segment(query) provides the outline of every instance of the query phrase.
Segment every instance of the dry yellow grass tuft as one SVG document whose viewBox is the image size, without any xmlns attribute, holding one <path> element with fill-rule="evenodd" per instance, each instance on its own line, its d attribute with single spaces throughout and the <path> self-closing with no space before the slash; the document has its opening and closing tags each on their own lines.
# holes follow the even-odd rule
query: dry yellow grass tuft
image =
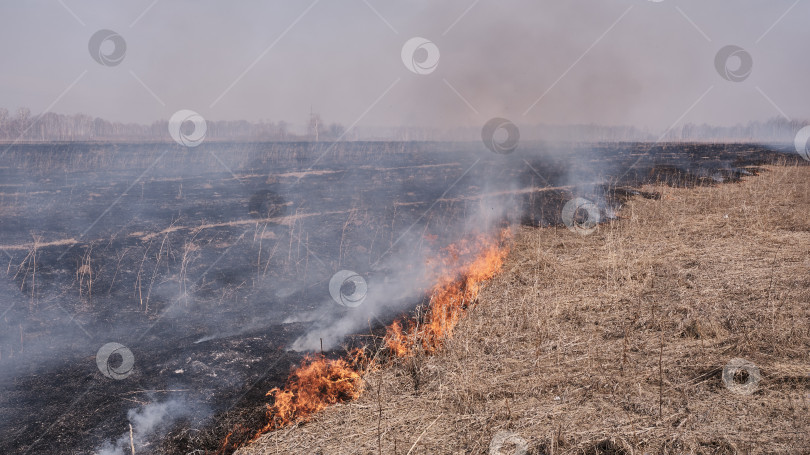
<svg viewBox="0 0 810 455">
<path fill-rule="evenodd" d="M 430 357 L 418 356 L 365 375 L 366 393 L 357 401 L 327 408 L 311 422 L 270 433 L 238 454 L 383 454 L 520 453 L 523 448 L 531 454 L 664 453 L 810 453 L 810 167 L 768 167 L 766 172 L 737 184 L 691 189 L 645 188 L 663 193 L 660 200 L 633 199 L 621 210 L 619 219 L 603 225 L 593 234 L 583 237 L 564 228 L 521 229 L 501 275 L 491 281 L 440 353 Z M 724 367 L 743 358 L 750 369 L 727 369 L 724 383 Z"/>
</svg>

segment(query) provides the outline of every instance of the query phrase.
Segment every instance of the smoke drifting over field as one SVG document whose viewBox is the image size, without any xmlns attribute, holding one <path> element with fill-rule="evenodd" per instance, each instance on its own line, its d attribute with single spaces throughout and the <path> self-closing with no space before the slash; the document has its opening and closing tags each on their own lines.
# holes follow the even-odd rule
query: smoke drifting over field
<svg viewBox="0 0 810 455">
<path fill-rule="evenodd" d="M 332 349 L 340 345 L 347 335 L 367 330 L 373 320 L 385 321 L 411 310 L 415 302 L 419 302 L 436 282 L 435 271 L 427 266 L 438 257 L 438 249 L 422 250 L 417 246 L 425 242 L 425 226 L 416 226 L 416 219 L 413 224 L 416 228 L 402 233 L 398 239 L 401 246 L 394 254 L 385 254 L 372 265 L 368 280 L 368 293 L 360 307 L 348 311 L 328 312 L 318 317 L 308 331 L 293 342 L 291 349 L 301 351 L 317 351 L 322 345 L 324 349 Z M 446 237 L 442 240 L 445 245 L 457 242 L 465 237 L 477 235 L 495 235 L 499 226 L 519 223 L 521 207 L 515 197 L 482 197 L 479 204 L 471 204 L 467 217 L 456 220 L 448 220 L 448 225 L 443 227 Z M 507 193 L 516 189 L 485 181 L 483 185 L 485 193 Z M 333 306 L 332 300 L 324 302 L 324 306 Z"/>
</svg>

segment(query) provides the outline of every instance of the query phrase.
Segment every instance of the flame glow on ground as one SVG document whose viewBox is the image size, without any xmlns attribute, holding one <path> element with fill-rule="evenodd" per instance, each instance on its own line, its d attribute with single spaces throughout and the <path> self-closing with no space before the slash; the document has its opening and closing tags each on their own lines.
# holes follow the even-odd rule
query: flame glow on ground
<svg viewBox="0 0 810 455">
<path fill-rule="evenodd" d="M 430 297 L 426 312 L 420 317 L 401 318 L 388 326 L 383 344 L 392 358 L 411 357 L 419 348 L 428 355 L 440 349 L 444 341 L 451 336 L 465 309 L 475 302 L 483 284 L 499 272 L 508 253 L 507 242 L 511 237 L 509 229 L 503 229 L 497 239 L 481 234 L 460 241 L 443 249 L 437 258 L 428 263 L 430 273 L 439 277 L 429 293 Z M 289 425 L 308 421 L 316 413 L 333 404 L 357 399 L 363 391 L 363 372 L 374 366 L 367 359 L 363 351 L 358 349 L 350 353 L 349 359 L 329 359 L 321 355 L 307 356 L 299 367 L 292 371 L 284 389 L 273 388 L 266 394 L 273 397 L 273 403 L 267 406 L 267 424 L 251 437 L 250 441 L 256 440 L 263 434 Z M 231 444 L 230 439 L 234 433 L 244 433 L 243 429 L 236 429 L 227 435 L 220 452 L 224 454 Z"/>
</svg>

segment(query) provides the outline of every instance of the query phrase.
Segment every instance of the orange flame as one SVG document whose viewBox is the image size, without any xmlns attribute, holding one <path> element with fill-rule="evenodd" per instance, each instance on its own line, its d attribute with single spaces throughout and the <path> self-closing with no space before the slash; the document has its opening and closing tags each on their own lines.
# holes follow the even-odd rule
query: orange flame
<svg viewBox="0 0 810 455">
<path fill-rule="evenodd" d="M 306 421 L 315 413 L 335 403 L 356 399 L 363 390 L 363 382 L 359 372 L 362 358 L 362 351 L 356 350 L 350 363 L 343 359 L 328 359 L 322 356 L 307 356 L 299 367 L 292 372 L 285 389 L 273 388 L 265 395 L 274 397 L 274 403 L 267 406 L 268 423 L 254 436 L 254 440 L 264 433 L 294 423 Z"/>
<path fill-rule="evenodd" d="M 248 438 L 250 434 L 249 429 L 240 424 L 236 424 L 232 431 L 227 434 L 219 449 L 215 453 L 215 455 L 222 455 L 232 453 L 241 446 L 244 441 Z"/>
<path fill-rule="evenodd" d="M 226 435 L 226 436 L 223 443 L 220 448 L 216 453 L 216 455 L 220 455 L 225 453 L 229 446 L 231 436 L 232 436 L 235 430 L 230 432 Z"/>
<path fill-rule="evenodd" d="M 481 235 L 471 239 L 465 239 L 444 249 L 441 256 L 428 263 L 432 272 L 440 277 L 432 289 L 428 312 L 419 320 L 415 319 L 394 321 L 387 329 L 384 344 L 395 357 L 406 357 L 412 355 L 416 347 L 420 345 L 426 353 L 432 353 L 441 348 L 444 340 L 451 336 L 455 327 L 466 308 L 475 302 L 483 282 L 493 277 L 500 271 L 508 251 L 503 245 L 511 235 L 509 229 L 503 229 L 498 240 Z M 367 360 L 362 350 L 357 349 L 348 355 L 348 361 L 343 359 L 328 359 L 322 356 L 307 356 L 299 367 L 292 372 L 284 389 L 273 388 L 266 394 L 274 398 L 273 404 L 267 406 L 268 423 L 254 435 L 251 441 L 257 440 L 263 433 L 295 423 L 308 421 L 314 414 L 330 405 L 358 398 L 363 390 L 362 372 L 373 364 Z"/>
<path fill-rule="evenodd" d="M 498 241 L 480 235 L 472 241 L 466 239 L 445 249 L 445 255 L 436 262 L 441 274 L 439 280 L 432 290 L 427 314 L 420 321 L 412 320 L 408 323 L 408 329 L 403 328 L 403 321 L 395 321 L 387 330 L 385 344 L 395 357 L 406 357 L 412 355 L 415 347 L 420 344 L 425 353 L 433 353 L 440 349 L 444 340 L 452 336 L 453 331 L 465 309 L 476 300 L 482 284 L 493 277 L 500 271 L 509 249 L 500 246 L 510 235 L 510 231 L 504 228 Z M 465 258 L 477 253 L 472 261 L 465 266 Z"/>
</svg>

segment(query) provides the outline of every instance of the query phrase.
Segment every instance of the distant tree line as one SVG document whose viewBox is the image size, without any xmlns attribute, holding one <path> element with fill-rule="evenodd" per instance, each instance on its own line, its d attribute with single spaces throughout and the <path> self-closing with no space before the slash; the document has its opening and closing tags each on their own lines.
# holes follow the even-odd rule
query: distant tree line
<svg viewBox="0 0 810 455">
<path fill-rule="evenodd" d="M 589 142 L 596 141 L 654 141 L 660 139 L 668 141 L 760 141 L 791 142 L 796 132 L 808 123 L 804 121 L 773 118 L 764 122 L 751 122 L 745 125 L 721 126 L 688 123 L 668 131 L 663 135 L 628 126 L 609 126 L 593 124 L 575 125 L 519 125 L 522 140 L 573 141 Z M 480 129 L 472 127 L 447 128 L 409 127 L 368 129 L 360 136 L 355 129 L 348 134 L 343 126 L 337 123 L 326 124 L 317 113 L 311 113 L 304 133 L 293 133 L 286 121 L 271 122 L 225 121 L 207 121 L 207 140 L 288 141 L 321 141 L 371 139 L 409 141 L 474 141 L 480 139 Z M 0 141 L 169 141 L 168 120 L 161 120 L 148 124 L 112 122 L 82 114 L 58 114 L 50 112 L 33 116 L 28 108 L 20 108 L 13 114 L 0 107 Z"/>
<path fill-rule="evenodd" d="M 722 126 L 689 123 L 678 126 L 666 132 L 644 130 L 630 126 L 612 126 L 593 124 L 553 125 L 546 124 L 526 125 L 518 125 L 521 140 L 536 141 L 611 142 L 653 141 L 659 140 L 690 142 L 706 141 L 792 142 L 796 133 L 810 122 L 797 120 L 788 120 L 780 117 L 761 122 L 751 122 L 744 125 Z M 440 140 L 438 141 L 474 140 L 480 136 L 480 128 L 463 128 L 443 129 L 424 127 L 403 127 L 378 132 L 377 136 L 407 141 Z"/>
<path fill-rule="evenodd" d="M 688 141 L 713 140 L 713 141 L 736 140 L 792 142 L 797 132 L 809 123 L 803 120 L 790 120 L 780 117 L 776 117 L 763 122 L 751 122 L 747 124 L 723 127 L 704 124 L 699 125 L 688 123 L 679 128 L 672 131 L 670 137 L 675 140 Z"/>
<path fill-rule="evenodd" d="M 58 114 L 51 112 L 33 116 L 28 108 L 20 108 L 13 114 L 6 109 L 0 107 L 0 141 L 98 141 L 113 140 L 164 141 L 171 140 L 168 131 L 168 120 L 161 120 L 148 124 L 112 122 L 84 114 Z M 293 141 L 316 140 L 334 140 L 344 135 L 344 129 L 340 124 L 334 123 L 326 126 L 315 113 L 316 122 L 311 121 L 306 134 L 297 134 L 290 132 L 290 126 L 286 121 L 253 123 L 244 120 L 234 121 L 207 121 L 206 139 L 222 140 Z"/>
</svg>

